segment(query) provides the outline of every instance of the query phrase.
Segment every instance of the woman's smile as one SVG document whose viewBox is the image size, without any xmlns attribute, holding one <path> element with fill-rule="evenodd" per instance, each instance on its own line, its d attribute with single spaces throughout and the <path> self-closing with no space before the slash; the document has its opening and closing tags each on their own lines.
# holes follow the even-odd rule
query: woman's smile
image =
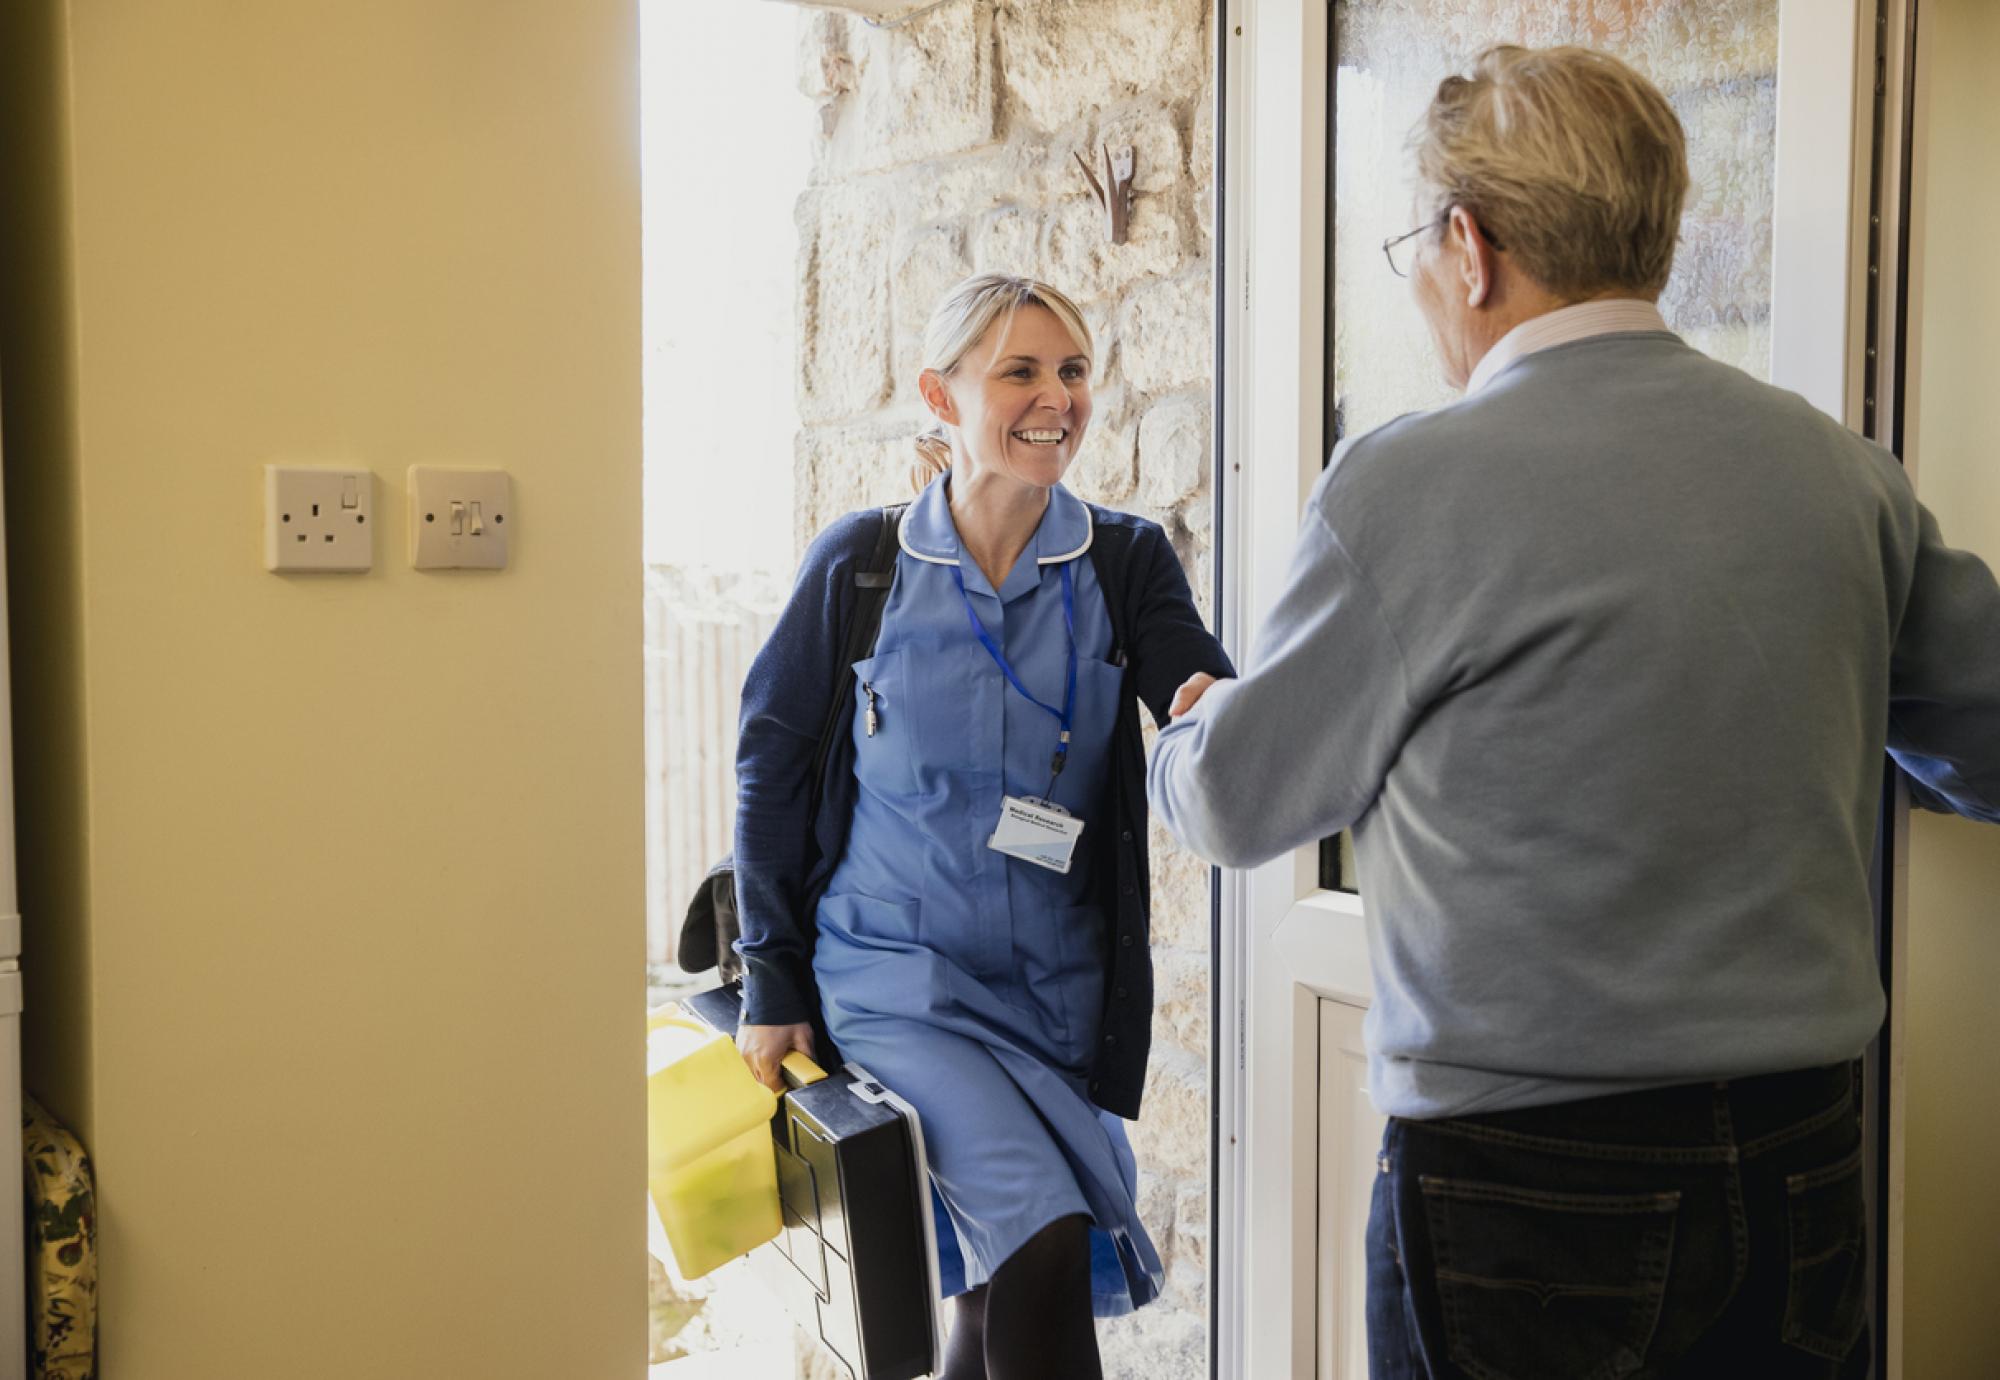
<svg viewBox="0 0 2000 1380">
<path fill-rule="evenodd" d="M 1032 446 L 1051 447 L 1059 445 L 1070 435 L 1066 428 L 1038 428 L 1019 430 L 1010 433 L 1013 439 Z"/>
</svg>

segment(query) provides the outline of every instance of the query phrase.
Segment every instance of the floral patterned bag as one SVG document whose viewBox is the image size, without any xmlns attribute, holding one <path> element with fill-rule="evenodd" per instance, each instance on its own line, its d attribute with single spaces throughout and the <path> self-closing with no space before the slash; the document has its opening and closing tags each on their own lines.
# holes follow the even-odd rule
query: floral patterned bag
<svg viewBox="0 0 2000 1380">
<path fill-rule="evenodd" d="M 97 1258 L 92 1167 L 79 1141 L 31 1098 L 24 1098 L 23 1117 L 28 1217 L 32 1380 L 95 1380 Z"/>
</svg>

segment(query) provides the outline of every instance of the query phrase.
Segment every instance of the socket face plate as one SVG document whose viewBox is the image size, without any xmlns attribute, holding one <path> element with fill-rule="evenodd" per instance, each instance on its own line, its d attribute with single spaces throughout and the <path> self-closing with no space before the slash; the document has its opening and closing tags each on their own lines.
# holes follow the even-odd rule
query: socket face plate
<svg viewBox="0 0 2000 1380">
<path fill-rule="evenodd" d="M 421 465 L 410 467 L 408 474 L 410 560 L 416 569 L 503 569 L 508 563 L 509 534 L 515 524 L 509 475 L 504 470 Z"/>
<path fill-rule="evenodd" d="M 373 475 L 369 470 L 266 464 L 264 550 L 266 569 L 276 572 L 366 572 L 373 568 Z"/>
</svg>

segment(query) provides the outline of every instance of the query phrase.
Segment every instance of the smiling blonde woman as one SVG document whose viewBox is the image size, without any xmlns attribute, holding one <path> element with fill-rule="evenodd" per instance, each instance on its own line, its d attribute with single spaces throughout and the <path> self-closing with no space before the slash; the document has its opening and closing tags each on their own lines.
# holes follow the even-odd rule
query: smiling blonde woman
<svg viewBox="0 0 2000 1380">
<path fill-rule="evenodd" d="M 1152 1015 L 1141 703 L 1164 723 L 1179 685 L 1197 673 L 1229 675 L 1229 661 L 1198 619 L 1181 567 L 1158 524 L 1083 503 L 1062 486 L 1091 420 L 1093 341 L 1077 306 L 1048 284 L 992 274 L 968 280 L 946 295 L 929 325 L 919 388 L 933 425 L 918 441 L 919 496 L 906 508 L 842 517 L 811 545 L 790 602 L 744 686 L 736 854 L 746 991 L 741 1048 L 754 1073 L 775 1087 L 783 1054 L 814 1046 L 814 1026 L 919 1109 L 938 1203 L 942 1289 L 959 1297 L 946 1380 L 1099 1375 L 1093 1317 L 1129 1312 L 1159 1294 L 1162 1265 L 1136 1210 L 1136 1165 L 1122 1122 L 1138 1115 Z M 855 603 L 853 575 L 889 522 L 897 525 L 893 579 L 872 653 L 852 663 L 853 722 L 833 743 L 816 812 L 808 783 Z"/>
</svg>

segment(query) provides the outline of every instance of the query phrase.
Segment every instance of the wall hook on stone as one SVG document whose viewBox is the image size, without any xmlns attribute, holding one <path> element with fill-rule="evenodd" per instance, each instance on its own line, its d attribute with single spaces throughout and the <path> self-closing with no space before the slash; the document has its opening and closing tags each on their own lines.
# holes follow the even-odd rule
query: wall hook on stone
<svg viewBox="0 0 2000 1380">
<path fill-rule="evenodd" d="M 1114 153 L 1106 145 L 1102 149 L 1103 165 L 1102 180 L 1080 153 L 1074 155 L 1099 204 L 1105 209 L 1108 238 L 1112 244 L 1125 244 L 1132 202 L 1136 160 L 1135 149 L 1129 145 Z"/>
</svg>

